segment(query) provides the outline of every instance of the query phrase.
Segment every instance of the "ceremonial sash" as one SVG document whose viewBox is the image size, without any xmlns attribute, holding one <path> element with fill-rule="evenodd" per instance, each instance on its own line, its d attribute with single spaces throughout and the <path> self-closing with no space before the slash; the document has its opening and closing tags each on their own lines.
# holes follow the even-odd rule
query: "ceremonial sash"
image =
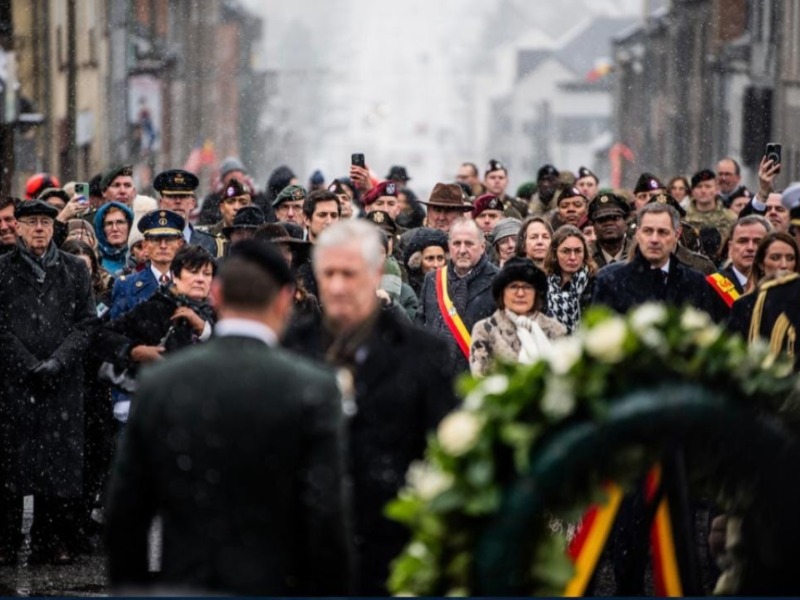
<svg viewBox="0 0 800 600">
<path fill-rule="evenodd" d="M 740 296 L 733 282 L 720 273 L 714 273 L 706 277 L 707 281 L 723 300 L 729 308 Z"/>
<path fill-rule="evenodd" d="M 569 597 L 579 597 L 583 596 L 596 567 L 617 515 L 623 495 L 621 488 L 617 484 L 609 483 L 604 486 L 609 500 L 603 505 L 592 505 L 587 511 L 581 521 L 578 532 L 569 545 L 567 550 L 568 556 L 572 559 L 575 569 L 575 573 L 565 588 L 562 596 Z"/>
<path fill-rule="evenodd" d="M 439 308 L 445 323 L 458 344 L 465 357 L 469 359 L 471 343 L 471 335 L 457 311 L 448 293 L 447 284 L 447 268 L 443 267 L 438 270 L 436 274 L 436 292 Z"/>
<path fill-rule="evenodd" d="M 655 589 L 655 595 L 663 597 L 676 597 L 683 596 L 683 590 L 673 534 L 668 498 L 664 495 L 659 502 L 651 529 L 651 542 Z M 652 502 L 658 492 L 661 482 L 661 465 L 655 465 L 648 475 L 646 485 L 646 496 L 648 504 Z"/>
</svg>

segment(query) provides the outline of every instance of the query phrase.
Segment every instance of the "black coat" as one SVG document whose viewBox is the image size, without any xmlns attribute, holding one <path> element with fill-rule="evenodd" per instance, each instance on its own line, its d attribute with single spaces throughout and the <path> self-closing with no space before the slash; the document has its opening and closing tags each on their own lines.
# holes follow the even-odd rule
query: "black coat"
<svg viewBox="0 0 800 600">
<path fill-rule="evenodd" d="M 349 421 L 349 446 L 350 468 L 354 489 L 355 536 L 358 565 L 356 593 L 362 595 L 385 595 L 389 563 L 399 554 L 408 539 L 408 530 L 383 516 L 383 508 L 402 488 L 410 462 L 423 457 L 427 435 L 456 404 L 447 363 L 447 346 L 434 336 L 413 326 L 389 310 L 382 310 L 368 340 L 359 352 L 364 357 L 355 369 L 354 384 L 357 412 Z M 322 361 L 326 350 L 325 333 L 317 324 L 307 321 L 289 329 L 284 344 L 302 355 Z"/>
<path fill-rule="evenodd" d="M 96 316 L 89 273 L 81 259 L 59 251 L 56 262 L 47 268 L 43 283 L 38 281 L 30 265 L 23 260 L 20 248 L 0 258 L 0 422 L 0 482 L 17 494 L 39 494 L 78 498 L 82 491 L 84 428 L 84 357 L 89 341 L 88 327 Z M 56 358 L 63 367 L 55 378 L 43 380 L 28 374 L 34 365 L 47 358 Z"/>
<path fill-rule="evenodd" d="M 449 358 L 448 363 L 451 374 L 455 375 L 469 371 L 468 357 L 464 355 L 445 322 L 440 310 L 436 292 L 436 281 L 437 271 L 432 271 L 426 274 L 419 296 L 420 306 L 416 314 L 416 323 L 447 342 Z M 471 273 L 467 290 L 466 309 L 460 315 L 467 330 L 471 332 L 477 322 L 492 315 L 496 309 L 495 301 L 492 292 L 492 282 L 499 270 L 497 266 L 490 263 L 485 254 Z M 453 268 L 452 261 L 448 261 L 446 267 L 448 271 L 448 282 L 452 282 L 456 276 Z"/>
<path fill-rule="evenodd" d="M 652 269 L 649 263 L 637 250 L 633 259 L 628 263 L 615 263 L 602 268 L 597 275 L 592 304 L 604 304 L 619 313 L 627 313 L 631 308 L 650 301 L 662 301 L 675 306 L 690 305 L 711 315 L 713 311 L 713 292 L 702 273 L 694 270 L 681 263 L 674 255 L 670 258 L 669 274 L 665 288 L 658 289 L 662 271 Z"/>
<path fill-rule="evenodd" d="M 280 349 L 248 337 L 232 336 L 215 339 L 182 352 L 143 372 L 114 467 L 107 505 L 107 538 L 111 584 L 132 587 L 148 582 L 148 533 L 152 518 L 159 513 L 163 519 L 163 554 L 160 585 L 202 592 L 226 592 L 242 595 L 343 595 L 349 592 L 349 555 L 345 533 L 345 510 L 342 498 L 343 462 L 342 414 L 334 375 Z"/>
</svg>

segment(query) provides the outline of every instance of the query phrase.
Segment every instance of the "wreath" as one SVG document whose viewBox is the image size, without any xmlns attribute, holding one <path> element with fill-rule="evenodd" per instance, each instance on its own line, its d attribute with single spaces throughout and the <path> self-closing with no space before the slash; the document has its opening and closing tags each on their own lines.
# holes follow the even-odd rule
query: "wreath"
<svg viewBox="0 0 800 600">
<path fill-rule="evenodd" d="M 392 564 L 388 589 L 398 595 L 469 595 L 484 592 L 476 582 L 476 553 L 488 525 L 498 516 L 510 486 L 526 473 L 538 449 L 575 422 L 604 425 L 618 400 L 638 390 L 681 384 L 699 384 L 729 406 L 744 407 L 782 419 L 797 414 L 795 395 L 797 383 L 790 361 L 771 355 L 765 345 L 748 345 L 739 337 L 730 335 L 703 313 L 692 308 L 678 309 L 651 303 L 636 308 L 623 318 L 597 306 L 586 313 L 578 333 L 554 342 L 551 354 L 534 364 L 498 364 L 492 374 L 482 379 L 465 376 L 458 382 L 464 404 L 445 418 L 428 441 L 424 460 L 411 464 L 404 489 L 386 508 L 386 515 L 411 529 L 410 541 Z M 538 532 L 526 548 L 526 566 L 522 593 L 533 595 L 561 595 L 575 570 L 566 550 L 569 538 L 588 506 L 605 498 L 604 483 L 610 479 L 623 487 L 630 486 L 660 457 L 653 447 L 641 442 L 596 462 L 588 476 L 560 481 L 561 493 L 552 497 L 538 518 Z M 690 465 L 690 477 L 727 510 L 746 510 L 754 495 L 732 465 L 719 460 L 720 448 L 703 447 L 702 439 Z"/>
</svg>

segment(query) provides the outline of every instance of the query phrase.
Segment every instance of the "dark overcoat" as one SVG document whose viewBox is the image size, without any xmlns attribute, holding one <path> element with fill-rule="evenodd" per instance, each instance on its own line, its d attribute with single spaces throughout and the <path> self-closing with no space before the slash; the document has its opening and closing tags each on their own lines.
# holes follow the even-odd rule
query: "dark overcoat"
<svg viewBox="0 0 800 600">
<path fill-rule="evenodd" d="M 96 316 L 89 273 L 81 259 L 59 251 L 54 263 L 46 267 L 44 280 L 40 282 L 29 264 L 23 260 L 20 247 L 0 258 L 0 389 L 0 482 L 13 494 L 38 494 L 69 498 L 80 497 L 82 490 L 84 427 L 84 359 L 89 340 L 88 328 Z M 60 373 L 51 379 L 40 379 L 28 373 L 38 362 L 53 357 L 63 365 Z"/>
<path fill-rule="evenodd" d="M 408 530 L 383 516 L 384 506 L 394 498 L 404 484 L 407 471 L 412 461 L 423 458 L 427 435 L 456 404 L 447 362 L 448 358 L 446 345 L 434 336 L 412 325 L 390 310 L 382 310 L 371 334 L 357 355 L 361 357 L 354 376 L 356 414 L 349 421 L 349 458 L 353 489 L 357 567 L 356 593 L 360 595 L 385 595 L 389 564 L 400 552 L 408 539 Z M 305 321 L 288 331 L 284 342 L 287 347 L 307 357 L 323 361 L 326 348 L 323 329 L 312 321 Z"/>
<path fill-rule="evenodd" d="M 194 346 L 143 372 L 113 470 L 106 511 L 110 580 L 115 586 L 137 586 L 148 582 L 148 535 L 152 518 L 158 514 L 163 518 L 163 554 L 159 588 L 265 596 L 304 595 L 346 595 L 349 591 L 349 554 L 345 532 L 346 514 L 342 493 L 343 467 L 342 415 L 339 391 L 332 373 L 251 337 L 229 336 Z"/>
</svg>

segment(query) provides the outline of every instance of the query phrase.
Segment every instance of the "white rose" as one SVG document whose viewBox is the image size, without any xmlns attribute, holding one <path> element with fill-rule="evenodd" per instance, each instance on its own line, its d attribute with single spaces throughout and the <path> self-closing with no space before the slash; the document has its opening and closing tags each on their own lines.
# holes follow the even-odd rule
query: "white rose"
<svg viewBox="0 0 800 600">
<path fill-rule="evenodd" d="M 648 302 L 636 308 L 630 315 L 630 325 L 634 332 L 643 337 L 656 326 L 661 324 L 665 321 L 667 314 L 666 310 L 662 304 L 652 302 Z"/>
<path fill-rule="evenodd" d="M 452 456 L 460 456 L 472 449 L 477 442 L 482 425 L 481 420 L 472 413 L 465 410 L 458 410 L 447 415 L 438 426 L 437 435 L 442 447 L 446 453 Z"/>
<path fill-rule="evenodd" d="M 454 479 L 452 475 L 441 471 L 432 467 L 428 464 L 421 461 L 415 461 L 409 468 L 407 479 L 409 485 L 423 501 L 427 501 L 431 500 L 450 488 L 452 486 Z"/>
<path fill-rule="evenodd" d="M 420 560 L 426 559 L 429 554 L 428 548 L 422 542 L 418 541 L 414 541 L 408 546 L 407 551 L 409 555 Z"/>
<path fill-rule="evenodd" d="M 548 358 L 551 369 L 555 374 L 562 375 L 566 374 L 580 359 L 582 355 L 582 346 L 579 338 L 570 336 L 559 338 L 553 342 L 551 351 Z"/>
<path fill-rule="evenodd" d="M 602 362 L 611 363 L 619 362 L 623 356 L 623 344 L 628 331 L 625 323 L 620 317 L 613 317 L 601 322 L 597 325 L 585 332 L 585 338 L 584 343 L 588 353 Z"/>
<path fill-rule="evenodd" d="M 711 324 L 710 316 L 706 313 L 690 307 L 687 307 L 683 312 L 681 316 L 681 328 L 688 330 L 693 330 L 702 329 Z"/>
<path fill-rule="evenodd" d="M 541 403 L 542 412 L 547 416 L 554 419 L 562 418 L 572 413 L 575 406 L 574 390 L 572 384 L 568 379 L 561 377 L 553 377 L 548 380 L 544 396 Z"/>
<path fill-rule="evenodd" d="M 694 336 L 694 340 L 697 345 L 702 348 L 708 347 L 715 343 L 719 338 L 721 334 L 721 329 L 715 325 L 710 325 L 697 332 Z"/>
<path fill-rule="evenodd" d="M 504 393 L 508 388 L 509 381 L 507 376 L 501 374 L 497 374 L 488 377 L 482 381 L 482 388 L 486 394 L 498 395 Z"/>
<path fill-rule="evenodd" d="M 483 390 L 479 387 L 466 394 L 463 404 L 464 409 L 470 411 L 477 411 L 484 405 L 484 397 Z"/>
</svg>

